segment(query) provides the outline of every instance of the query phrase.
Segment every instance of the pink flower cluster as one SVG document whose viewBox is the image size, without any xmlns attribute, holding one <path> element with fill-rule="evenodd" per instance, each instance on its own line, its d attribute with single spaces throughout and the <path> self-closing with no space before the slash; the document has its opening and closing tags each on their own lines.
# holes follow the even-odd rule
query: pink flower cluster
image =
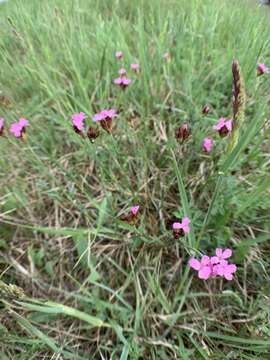
<svg viewBox="0 0 270 360">
<path fill-rule="evenodd" d="M 27 119 L 21 118 L 18 122 L 12 123 L 10 127 L 10 132 L 17 138 L 22 138 L 24 133 L 26 132 L 26 127 L 29 126 L 29 122 Z M 4 118 L 0 118 L 0 136 L 3 135 L 5 126 L 5 120 Z"/>
<path fill-rule="evenodd" d="M 269 73 L 269 68 L 263 63 L 259 63 L 257 66 L 257 72 L 258 76 L 268 73 Z"/>
<path fill-rule="evenodd" d="M 233 279 L 233 275 L 237 270 L 236 264 L 230 263 L 226 260 L 232 256 L 232 250 L 228 248 L 224 250 L 218 247 L 215 252 L 216 255 L 211 257 L 204 255 L 200 261 L 194 258 L 190 259 L 189 263 L 190 267 L 197 271 L 200 279 L 206 280 L 211 277 L 216 277 L 218 276 L 223 277 L 227 280 L 231 281 Z"/>
<path fill-rule="evenodd" d="M 123 89 L 127 88 L 131 83 L 133 81 L 127 77 L 126 78 L 127 70 L 124 68 L 120 68 L 118 72 L 118 73 L 120 76 L 119 77 L 114 79 L 113 82 L 116 86 L 117 85 Z M 140 67 L 138 63 L 132 63 L 130 66 L 131 69 L 134 73 L 139 74 L 140 70 Z M 124 55 L 122 51 L 118 51 L 115 53 L 115 57 L 119 60 L 122 60 L 124 57 Z"/>
</svg>

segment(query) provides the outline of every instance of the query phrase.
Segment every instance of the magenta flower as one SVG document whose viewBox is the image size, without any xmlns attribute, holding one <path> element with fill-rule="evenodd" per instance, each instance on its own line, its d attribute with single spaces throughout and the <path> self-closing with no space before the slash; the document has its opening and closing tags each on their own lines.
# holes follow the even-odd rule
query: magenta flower
<svg viewBox="0 0 270 360">
<path fill-rule="evenodd" d="M 16 123 L 11 124 L 10 131 L 12 133 L 16 136 L 14 137 L 20 138 L 22 137 L 26 130 L 25 129 L 29 124 L 28 120 L 22 118 Z"/>
<path fill-rule="evenodd" d="M 132 215 L 136 216 L 140 207 L 141 206 L 137 205 L 132 207 L 131 206 L 131 211 Z"/>
<path fill-rule="evenodd" d="M 98 122 L 100 122 L 102 128 L 106 130 L 107 132 L 111 133 L 112 129 L 112 119 L 118 116 L 115 109 L 107 109 L 109 110 L 104 110 L 99 113 L 95 114 L 93 118 L 93 121 Z"/>
<path fill-rule="evenodd" d="M 197 271 L 198 271 L 198 276 L 200 279 L 207 280 L 211 275 L 212 271 L 211 266 L 210 259 L 208 256 L 204 255 L 200 261 L 194 258 L 190 259 L 189 263 L 190 267 Z"/>
<path fill-rule="evenodd" d="M 228 133 L 232 131 L 232 127 L 233 125 L 232 120 L 226 120 L 226 118 L 222 117 L 221 117 L 216 125 L 213 126 L 213 129 L 219 132 L 220 136 L 223 137 L 227 135 Z"/>
<path fill-rule="evenodd" d="M 172 59 L 171 58 L 171 56 L 169 52 L 165 52 L 163 55 L 163 59 L 168 60 Z"/>
<path fill-rule="evenodd" d="M 127 73 L 126 69 L 122 68 L 118 71 L 118 72 L 121 77 L 125 75 Z"/>
<path fill-rule="evenodd" d="M 224 251 L 220 248 L 217 248 L 215 252 L 216 254 L 216 256 L 211 257 L 211 262 L 212 264 L 216 264 L 222 261 L 223 260 L 227 259 L 232 256 L 232 250 L 228 248 L 227 247 Z"/>
<path fill-rule="evenodd" d="M 129 214 L 128 215 L 124 215 L 120 217 L 121 220 L 126 222 L 130 224 L 135 224 L 137 222 L 138 218 L 138 213 L 140 206 L 138 205 L 134 205 L 136 206 L 132 206 Z"/>
<path fill-rule="evenodd" d="M 122 51 L 118 51 L 115 53 L 115 57 L 118 59 L 122 59 L 123 57 L 123 52 Z"/>
<path fill-rule="evenodd" d="M 206 138 L 203 140 L 203 144 L 202 146 L 204 151 L 208 153 L 211 152 L 213 145 L 213 140 L 210 138 Z"/>
<path fill-rule="evenodd" d="M 136 72 L 134 73 L 139 73 L 140 69 L 140 65 L 137 63 L 132 63 L 130 66 L 132 71 Z"/>
<path fill-rule="evenodd" d="M 220 263 L 214 266 L 213 267 L 213 272 L 217 274 L 218 276 L 222 276 L 227 280 L 231 281 L 233 279 L 233 275 L 237 270 L 237 268 L 235 264 L 228 264 L 228 261 L 224 260 L 221 260 Z"/>
<path fill-rule="evenodd" d="M 199 278 L 203 279 L 207 279 L 210 277 L 214 277 L 218 276 L 223 277 L 227 280 L 233 280 L 233 275 L 237 270 L 237 266 L 234 264 L 229 264 L 227 260 L 232 254 L 232 249 L 227 249 L 223 250 L 217 247 L 216 251 L 216 255 L 210 258 L 207 256 L 203 256 L 201 261 L 193 258 L 189 261 L 189 265 L 194 269 L 202 272 L 198 274 Z M 210 272 L 209 270 L 210 267 Z"/>
<path fill-rule="evenodd" d="M 128 86 L 130 85 L 131 81 L 131 80 L 124 76 L 117 78 L 113 80 L 114 84 L 118 85 L 119 86 L 123 89 L 124 89 Z"/>
<path fill-rule="evenodd" d="M 85 113 L 81 112 L 78 114 L 73 114 L 71 117 L 73 125 L 74 130 L 78 133 L 81 133 L 83 131 L 84 127 L 84 121 L 86 117 Z"/>
<path fill-rule="evenodd" d="M 0 137 L 3 133 L 4 129 L 4 125 L 5 121 L 4 118 L 0 118 Z"/>
<path fill-rule="evenodd" d="M 184 235 L 189 233 L 190 231 L 190 226 L 189 228 L 190 220 L 188 217 L 184 217 L 181 223 L 178 222 L 174 222 L 172 226 L 174 235 L 174 238 L 177 239 L 180 237 L 184 236 Z"/>
<path fill-rule="evenodd" d="M 269 73 L 269 69 L 265 64 L 261 63 L 260 62 L 257 66 L 257 72 L 258 76 L 262 75 L 266 73 Z"/>
<path fill-rule="evenodd" d="M 205 116 L 206 115 L 210 112 L 210 107 L 207 105 L 205 105 L 202 110 L 202 112 Z"/>
</svg>

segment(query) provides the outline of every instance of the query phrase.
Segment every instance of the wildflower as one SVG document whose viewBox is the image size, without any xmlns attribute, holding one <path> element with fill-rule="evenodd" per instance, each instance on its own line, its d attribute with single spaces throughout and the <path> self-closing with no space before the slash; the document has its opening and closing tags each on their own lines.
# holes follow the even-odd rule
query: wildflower
<svg viewBox="0 0 270 360">
<path fill-rule="evenodd" d="M 123 221 L 128 222 L 126 223 L 132 224 L 136 223 L 136 222 L 138 218 L 138 213 L 140 206 L 138 205 L 134 205 L 136 206 L 132 206 L 129 214 L 127 215 L 122 216 L 120 219 Z"/>
<path fill-rule="evenodd" d="M 187 139 L 189 137 L 190 133 L 190 129 L 188 124 L 186 123 L 183 124 L 183 125 L 175 130 L 175 135 L 176 139 L 183 141 Z"/>
<path fill-rule="evenodd" d="M 165 52 L 163 55 L 163 59 L 168 60 L 172 59 L 171 58 L 171 56 L 169 52 Z"/>
<path fill-rule="evenodd" d="M 130 66 L 132 71 L 133 71 L 138 74 L 140 70 L 140 65 L 137 63 L 132 63 Z"/>
<path fill-rule="evenodd" d="M 202 110 L 203 115 L 207 115 L 210 111 L 210 107 L 207 105 L 205 105 Z"/>
<path fill-rule="evenodd" d="M 198 271 L 198 276 L 200 279 L 207 280 L 211 275 L 212 271 L 211 266 L 210 259 L 208 256 L 204 255 L 200 261 L 194 258 L 190 259 L 189 264 L 191 268 Z"/>
<path fill-rule="evenodd" d="M 223 249 L 219 248 L 217 248 L 215 252 L 216 254 L 216 256 L 211 257 L 211 262 L 212 264 L 216 264 L 222 261 L 223 260 L 227 259 L 232 256 L 232 250 L 227 248 L 223 252 Z"/>
<path fill-rule="evenodd" d="M 135 216 L 136 216 L 140 207 L 141 206 L 137 205 L 132 207 L 131 208 L 131 213 Z"/>
<path fill-rule="evenodd" d="M 227 120 L 223 117 L 221 117 L 216 125 L 213 126 L 213 129 L 218 131 L 221 137 L 223 137 L 227 135 L 228 133 L 232 131 L 232 120 Z"/>
<path fill-rule="evenodd" d="M 86 117 L 85 113 L 81 112 L 78 114 L 73 114 L 71 118 L 72 118 L 73 127 L 75 131 L 75 132 L 80 133 L 83 131 L 84 127 L 84 121 Z"/>
<path fill-rule="evenodd" d="M 15 137 L 19 138 L 23 137 L 23 133 L 24 134 L 26 130 L 25 129 L 29 124 L 28 120 L 27 120 L 23 118 L 19 119 L 19 122 L 11 124 L 10 131 L 12 133 L 16 136 Z"/>
<path fill-rule="evenodd" d="M 121 77 L 125 75 L 127 73 L 126 69 L 122 68 L 118 71 L 118 72 Z"/>
<path fill-rule="evenodd" d="M 115 57 L 118 59 L 122 59 L 123 57 L 123 52 L 122 51 L 118 51 L 115 53 Z"/>
<path fill-rule="evenodd" d="M 210 138 L 205 138 L 203 141 L 203 150 L 208 153 L 211 152 L 213 145 L 213 140 Z"/>
<path fill-rule="evenodd" d="M 215 277 L 219 276 L 224 278 L 229 281 L 233 279 L 233 275 L 237 270 L 237 266 L 234 264 L 229 264 L 227 259 L 232 256 L 232 250 L 228 249 L 222 250 L 221 248 L 217 248 L 215 252 L 217 255 L 210 258 L 204 255 L 200 261 L 194 258 L 190 259 L 189 263 L 190 267 L 198 271 L 198 277 L 205 280 L 211 277 Z"/>
<path fill-rule="evenodd" d="M 114 79 L 114 84 L 118 85 L 123 89 L 125 89 L 129 84 L 130 86 L 131 80 L 124 76 Z"/>
<path fill-rule="evenodd" d="M 257 74 L 258 76 L 262 75 L 266 73 L 269 73 L 269 68 L 263 63 L 259 63 L 257 66 Z"/>
<path fill-rule="evenodd" d="M 111 133 L 112 129 L 112 119 L 118 116 L 115 109 L 110 109 L 108 110 L 104 110 L 99 113 L 95 114 L 93 118 L 93 121 L 98 122 L 100 122 L 102 128 L 108 132 Z"/>
<path fill-rule="evenodd" d="M 0 118 L 0 137 L 3 133 L 4 129 L 4 125 L 5 121 L 4 118 Z"/>
<path fill-rule="evenodd" d="M 228 264 L 228 261 L 224 260 L 223 259 L 220 263 L 214 266 L 213 265 L 213 270 L 217 275 L 222 276 L 227 280 L 231 281 L 233 279 L 233 275 L 237 270 L 237 266 L 234 264 Z"/>
<path fill-rule="evenodd" d="M 180 237 L 184 236 L 184 235 L 189 233 L 190 231 L 190 226 L 189 228 L 190 220 L 188 217 L 184 217 L 181 223 L 178 222 L 174 222 L 172 226 L 174 235 L 174 238 L 177 239 Z"/>
<path fill-rule="evenodd" d="M 92 143 L 96 140 L 95 139 L 99 136 L 99 132 L 96 128 L 96 130 L 92 127 L 90 126 L 87 132 L 87 136 Z"/>
</svg>

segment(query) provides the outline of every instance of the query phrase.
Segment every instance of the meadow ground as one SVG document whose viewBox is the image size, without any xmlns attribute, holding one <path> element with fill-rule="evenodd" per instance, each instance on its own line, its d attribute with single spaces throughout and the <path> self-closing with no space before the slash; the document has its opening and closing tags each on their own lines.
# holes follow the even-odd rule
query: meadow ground
<svg viewBox="0 0 270 360">
<path fill-rule="evenodd" d="M 148 1 L 76 0 L 13 1 L 0 5 L 0 116 L 6 119 L 0 142 L 0 304 L 0 360 L 13 359 L 184 359 L 242 359 L 255 360 L 270 359 L 270 287 L 269 276 L 270 252 L 269 99 L 269 74 L 256 76 L 257 63 L 270 64 L 270 33 L 268 8 L 256 7 L 255 2 L 220 0 L 154 0 Z M 191 256 L 212 255 L 217 247 L 232 249 L 237 270 L 232 281 L 217 277 L 201 280 L 189 265 Z M 237 59 L 241 67 L 247 94 L 245 116 L 237 116 L 232 135 L 220 137 L 213 127 L 220 117 L 232 117 L 232 59 Z M 119 116 L 113 120 L 113 129 L 110 135 L 99 126 L 100 135 L 93 143 L 73 130 L 71 114 L 83 112 L 87 115 L 85 125 L 99 127 L 92 120 L 94 114 L 109 108 L 115 108 Z M 30 121 L 24 139 L 16 138 L 9 131 L 10 123 L 23 117 Z M 191 218 L 190 232 L 175 240 L 171 223 L 184 217 Z M 125 91 L 112 82 L 121 66 L 125 67 L 132 82 Z M 192 132 L 184 141 L 175 139 L 175 130 L 187 122 Z M 130 214 L 130 207 L 139 204 L 140 208 L 135 223 L 128 223 L 121 218 Z M 211 153 L 201 151 L 204 137 L 215 139 Z M 139 75 L 128 69 L 131 63 L 140 63 Z M 124 52 L 124 59 L 115 59 L 115 51 Z M 203 116 L 202 106 L 209 104 L 210 112 Z M 171 58 L 163 58 L 167 51 Z"/>
</svg>

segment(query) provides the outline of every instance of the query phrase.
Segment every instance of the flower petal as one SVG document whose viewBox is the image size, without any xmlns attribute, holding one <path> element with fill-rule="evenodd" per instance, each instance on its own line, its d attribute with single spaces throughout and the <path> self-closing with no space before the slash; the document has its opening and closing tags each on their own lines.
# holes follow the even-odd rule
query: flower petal
<svg viewBox="0 0 270 360">
<path fill-rule="evenodd" d="M 209 266 L 205 266 L 201 268 L 198 273 L 198 277 L 201 279 L 207 280 L 210 277 L 211 273 L 211 268 Z"/>
<path fill-rule="evenodd" d="M 193 258 L 189 260 L 189 263 L 190 267 L 198 271 L 201 267 L 201 265 L 200 261 L 194 258 Z"/>
<path fill-rule="evenodd" d="M 232 256 L 232 250 L 228 248 L 224 250 L 222 254 L 222 258 L 225 259 L 226 259 Z"/>
</svg>

